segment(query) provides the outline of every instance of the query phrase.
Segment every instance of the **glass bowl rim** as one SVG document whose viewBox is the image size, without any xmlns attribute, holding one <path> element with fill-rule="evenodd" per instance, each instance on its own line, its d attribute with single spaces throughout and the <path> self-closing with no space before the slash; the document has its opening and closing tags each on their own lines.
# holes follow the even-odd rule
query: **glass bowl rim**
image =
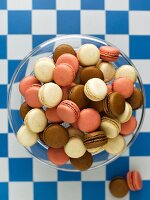
<svg viewBox="0 0 150 200">
<path fill-rule="evenodd" d="M 134 135 L 127 145 L 124 151 L 125 151 L 131 147 L 131 146 L 137 138 L 139 134 L 144 120 L 145 114 L 146 100 L 145 95 L 145 91 L 144 89 L 142 80 L 140 75 L 137 69 L 133 63 L 124 52 L 117 47 L 111 43 L 99 38 L 93 36 L 89 36 L 81 34 L 71 34 L 73 35 L 57 36 L 52 39 L 50 39 L 40 44 L 31 51 L 30 52 L 30 53 L 25 56 L 19 64 L 12 76 L 9 86 L 9 88 L 7 98 L 8 117 L 10 125 L 16 137 L 16 135 L 13 127 L 12 120 L 11 111 L 10 107 L 11 95 L 12 88 L 14 81 L 16 78 L 20 70 L 24 64 L 30 57 L 41 49 L 50 44 L 66 39 L 85 39 L 97 42 L 109 46 L 115 47 L 119 49 L 120 53 L 127 62 L 135 68 L 138 74 L 138 82 L 143 93 L 143 99 L 142 112 L 139 124 L 137 129 Z M 72 169 L 59 168 L 59 166 L 49 164 L 45 162 L 41 159 L 33 154 L 28 148 L 24 147 L 29 153 L 32 156 L 38 160 L 51 168 L 63 171 L 74 172 L 80 172 L 80 170 Z M 109 159 L 96 166 L 89 168 L 87 171 L 93 170 L 107 165 L 114 161 L 118 158 L 124 153 L 122 151 L 120 154 L 116 155 Z"/>
</svg>

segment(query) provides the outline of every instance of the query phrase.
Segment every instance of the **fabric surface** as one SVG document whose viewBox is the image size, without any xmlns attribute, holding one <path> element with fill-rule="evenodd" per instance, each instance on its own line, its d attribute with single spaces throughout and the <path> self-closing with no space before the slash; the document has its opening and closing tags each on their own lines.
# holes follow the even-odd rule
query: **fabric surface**
<svg viewBox="0 0 150 200">
<path fill-rule="evenodd" d="M 108 187 L 109 181 L 113 176 L 124 176 L 128 170 L 137 169 L 141 172 L 143 180 L 143 190 L 139 192 L 131 192 L 122 200 L 148 200 L 150 197 L 150 173 L 149 169 L 150 163 L 150 127 L 149 123 L 150 115 L 150 37 L 150 0 L 61 0 L 26 0 L 22 1 L 18 0 L 0 0 L 0 95 L 1 93 L 0 102 L 0 200 L 82 200 L 113 200 L 114 198 L 110 195 Z M 57 171 L 46 166 L 34 159 L 27 153 L 23 147 L 19 145 L 8 123 L 7 102 L 7 90 L 13 73 L 20 61 L 33 48 L 42 42 L 57 35 L 70 34 L 81 34 L 95 35 L 96 36 L 111 42 L 124 51 L 132 60 L 141 74 L 144 84 L 146 95 L 146 111 L 144 123 L 139 137 L 129 151 L 116 161 L 106 167 L 101 168 L 90 172 L 76 173 Z"/>
</svg>

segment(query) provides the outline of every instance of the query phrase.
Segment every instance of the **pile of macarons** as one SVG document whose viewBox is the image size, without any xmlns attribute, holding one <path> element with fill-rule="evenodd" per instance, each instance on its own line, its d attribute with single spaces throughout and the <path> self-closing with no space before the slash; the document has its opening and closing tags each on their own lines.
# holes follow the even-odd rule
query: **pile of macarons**
<svg viewBox="0 0 150 200">
<path fill-rule="evenodd" d="M 83 44 L 76 52 L 70 45 L 64 44 L 57 46 L 53 53 L 53 58 L 49 57 L 43 57 L 38 59 L 33 67 L 33 74 L 22 79 L 19 85 L 20 94 L 24 97 L 24 101 L 20 108 L 20 115 L 24 122 L 17 133 L 18 140 L 24 147 L 30 147 L 39 141 L 48 147 L 48 159 L 53 163 L 57 165 L 63 165 L 70 161 L 74 168 L 80 170 L 86 170 L 92 166 L 93 160 L 93 155 L 99 153 L 104 150 L 112 155 L 116 155 L 122 153 L 126 147 L 125 136 L 131 134 L 136 129 L 137 123 L 137 119 L 132 115 L 133 110 L 140 108 L 143 103 L 143 94 L 135 85 L 137 78 L 137 71 L 130 65 L 124 65 L 116 69 L 115 64 L 120 55 L 119 49 L 109 46 L 102 46 L 99 48 L 92 44 Z"/>
</svg>

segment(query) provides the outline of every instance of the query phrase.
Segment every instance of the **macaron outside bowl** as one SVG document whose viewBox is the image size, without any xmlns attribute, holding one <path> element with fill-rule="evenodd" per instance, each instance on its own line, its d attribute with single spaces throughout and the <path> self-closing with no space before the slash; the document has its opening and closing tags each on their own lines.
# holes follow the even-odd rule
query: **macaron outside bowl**
<svg viewBox="0 0 150 200">
<path fill-rule="evenodd" d="M 41 44 L 31 51 L 21 62 L 14 73 L 10 85 L 8 95 L 8 106 L 9 122 L 11 126 L 13 132 L 16 134 L 23 122 L 20 116 L 19 109 L 24 100 L 19 91 L 19 84 L 22 79 L 26 76 L 33 74 L 33 67 L 37 59 L 47 56 L 52 58 L 54 50 L 58 45 L 63 44 L 67 44 L 72 46 L 76 51 L 80 46 L 84 44 L 94 44 L 99 48 L 102 46 L 107 46 L 116 47 L 110 43 L 95 37 L 79 35 L 68 35 L 66 36 L 58 37 L 47 41 Z M 47 153 L 49 148 L 43 144 L 39 139 L 36 144 L 30 147 L 25 147 L 28 152 L 34 157 L 41 161 L 41 162 L 59 170 L 76 172 L 76 171 L 69 161 L 65 164 L 61 166 L 58 166 L 49 161 Z M 145 98 L 144 99 L 144 102 L 141 108 L 134 112 L 137 120 L 137 126 L 133 133 L 125 137 L 126 145 L 127 145 L 126 149 L 130 148 L 133 143 L 139 134 L 144 119 L 145 103 Z M 100 153 L 93 155 L 93 162 L 92 166 L 88 170 L 94 169 L 108 164 L 120 157 L 122 153 L 118 155 L 113 155 L 109 154 L 105 151 L 100 152 Z M 118 60 L 113 63 L 116 69 L 123 65 L 130 65 L 134 67 L 137 72 L 138 76 L 138 81 L 137 79 L 136 87 L 140 89 L 143 93 L 143 96 L 145 97 L 142 80 L 137 70 L 134 65 L 128 57 L 120 50 L 120 54 Z M 63 125 L 67 127 L 67 124 L 63 124 Z"/>
</svg>

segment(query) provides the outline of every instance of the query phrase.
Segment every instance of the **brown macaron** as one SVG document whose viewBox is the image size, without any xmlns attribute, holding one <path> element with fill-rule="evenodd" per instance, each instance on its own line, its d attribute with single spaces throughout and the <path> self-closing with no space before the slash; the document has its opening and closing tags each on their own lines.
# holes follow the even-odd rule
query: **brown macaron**
<svg viewBox="0 0 150 200">
<path fill-rule="evenodd" d="M 89 100 L 86 96 L 84 92 L 84 85 L 78 84 L 71 88 L 69 95 L 69 100 L 74 101 L 72 102 L 76 103 L 80 110 L 81 108 L 81 110 L 84 109 L 86 107 L 89 101 Z"/>
<path fill-rule="evenodd" d="M 91 101 L 91 99 L 88 105 L 88 107 L 92 108 L 98 111 L 99 112 L 103 112 L 104 111 L 103 104 L 103 100 L 101 101 L 95 102 L 97 101 Z"/>
<path fill-rule="evenodd" d="M 125 101 L 124 97 L 120 94 L 116 92 L 114 92 L 109 94 L 108 94 L 103 101 L 104 112 L 109 116 L 112 117 L 117 117 L 123 113 L 125 109 Z"/>
<path fill-rule="evenodd" d="M 85 145 L 87 149 L 95 148 L 105 145 L 108 141 L 108 139 L 103 131 L 97 131 L 93 132 L 85 134 L 84 139 L 84 145 Z"/>
<path fill-rule="evenodd" d="M 63 54 L 68 53 L 76 56 L 76 53 L 72 46 L 66 44 L 62 44 L 58 46 L 57 46 L 54 52 L 53 57 L 54 61 L 56 62 L 59 57 Z"/>
<path fill-rule="evenodd" d="M 24 120 L 24 119 L 26 115 L 32 108 L 25 102 L 21 104 L 20 109 L 20 115 L 23 120 Z"/>
<path fill-rule="evenodd" d="M 42 143 L 45 144 L 43 137 L 44 133 L 45 132 L 42 132 L 38 133 L 39 138 Z"/>
<path fill-rule="evenodd" d="M 70 158 L 70 159 L 71 164 L 75 167 L 75 169 L 83 171 L 84 170 L 86 170 L 90 168 L 93 162 L 93 158 L 91 154 L 90 153 L 86 151 L 86 152 L 82 157 L 78 158 Z"/>
<path fill-rule="evenodd" d="M 142 90 L 141 92 L 138 88 L 134 88 L 133 94 L 132 94 L 130 98 L 127 99 L 127 101 L 131 106 L 133 110 L 135 110 L 139 108 L 140 108 L 143 103 L 143 95 Z"/>
<path fill-rule="evenodd" d="M 43 139 L 45 143 L 48 147 L 56 148 L 60 148 L 66 145 L 69 140 L 69 136 L 68 132 L 65 128 L 60 125 L 56 124 L 52 124 L 50 125 L 44 130 Z"/>
<path fill-rule="evenodd" d="M 78 129 L 72 127 L 68 127 L 67 129 L 69 134 L 69 137 L 79 137 L 83 142 L 84 138 L 84 134 L 85 136 L 84 132 L 83 132 Z"/>
<path fill-rule="evenodd" d="M 127 186 L 127 181 L 122 177 L 116 177 L 110 182 L 109 187 L 110 191 L 114 197 L 121 198 L 122 198 L 127 195 L 127 194 L 129 191 L 128 184 Z"/>
<path fill-rule="evenodd" d="M 103 80 L 104 80 L 104 76 L 101 70 L 100 70 L 94 66 L 89 66 L 91 67 L 86 67 L 81 70 L 80 75 L 80 80 L 82 84 L 85 84 L 89 79 L 94 78 L 99 78 Z"/>
</svg>

